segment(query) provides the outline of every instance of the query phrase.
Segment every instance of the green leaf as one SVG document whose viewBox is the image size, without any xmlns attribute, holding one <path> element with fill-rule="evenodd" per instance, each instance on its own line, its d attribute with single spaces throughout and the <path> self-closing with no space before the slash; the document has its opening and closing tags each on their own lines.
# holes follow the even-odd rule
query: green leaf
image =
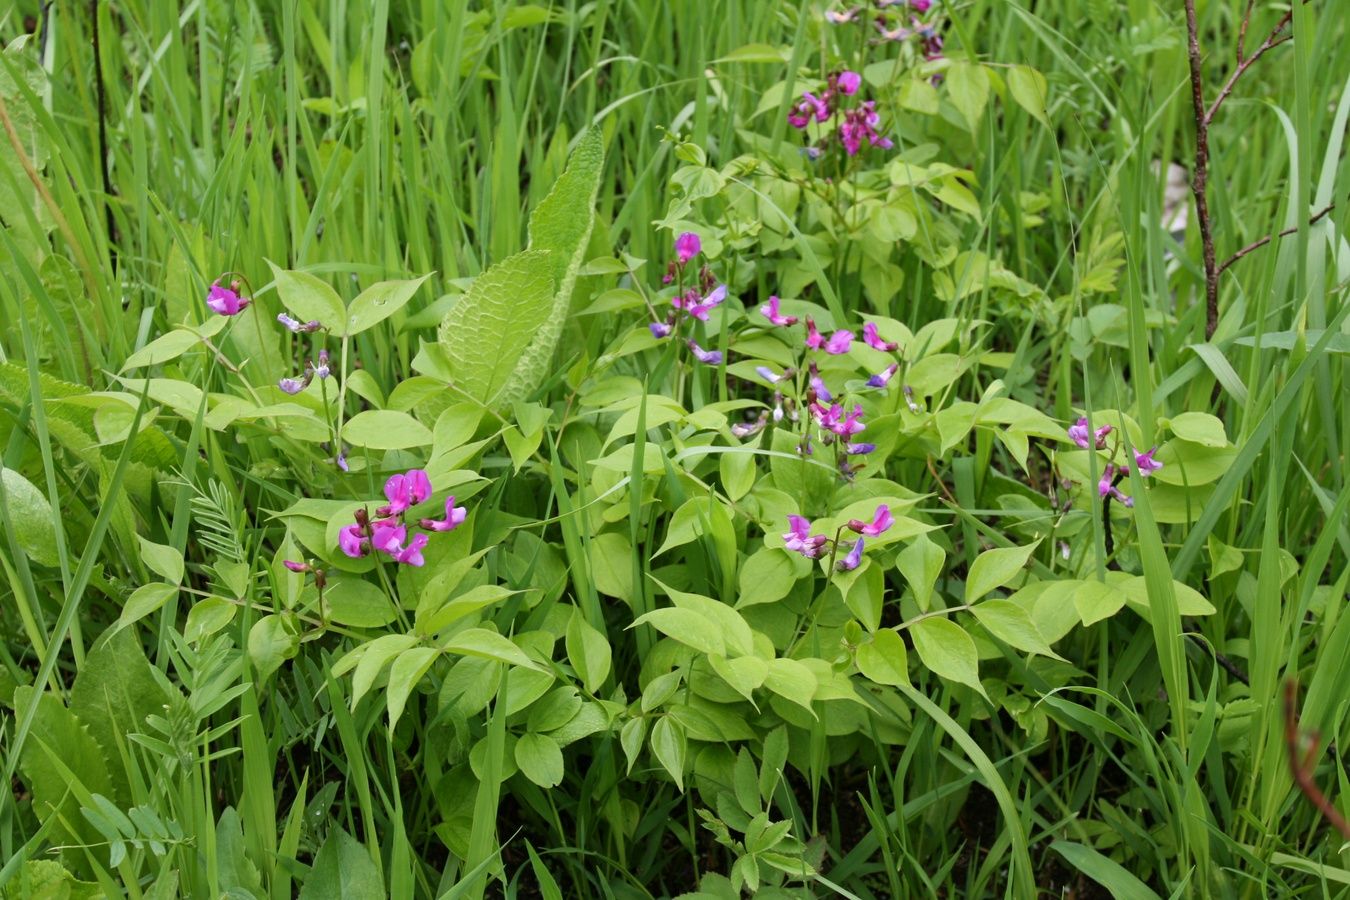
<svg viewBox="0 0 1350 900">
<path fill-rule="evenodd" d="M 299 900 L 382 900 L 386 896 L 383 880 L 370 854 L 365 847 L 340 826 L 335 824 L 316 857 L 299 893 Z"/>
<path fill-rule="evenodd" d="M 189 611 L 183 632 L 188 641 L 197 642 L 227 626 L 233 619 L 239 609 L 238 605 L 224 598 L 213 596 L 198 601 Z"/>
<path fill-rule="evenodd" d="M 640 754 L 647 730 L 647 719 L 639 716 L 631 718 L 624 724 L 620 732 L 620 742 L 625 754 L 627 762 L 626 774 L 631 774 L 632 769 Z"/>
<path fill-rule="evenodd" d="M 33 561 L 45 566 L 55 566 L 59 563 L 52 509 L 45 495 L 22 475 L 13 469 L 0 468 L 0 482 L 3 488 L 3 501 L 7 506 L 9 520 L 15 532 L 14 536 L 19 546 Z"/>
<path fill-rule="evenodd" d="M 738 582 L 739 586 L 739 596 L 736 603 L 737 610 L 759 604 L 774 603 L 788 595 L 797 579 L 792 560 L 784 550 L 765 547 L 755 552 L 741 565 Z"/>
<path fill-rule="evenodd" d="M 964 117 L 972 133 L 977 130 L 987 102 L 990 88 L 989 75 L 981 65 L 964 61 L 955 61 L 947 71 L 946 82 L 952 102 Z"/>
<path fill-rule="evenodd" d="M 930 607 L 934 586 L 945 562 L 945 552 L 925 535 L 921 534 L 897 555 L 897 565 L 913 593 L 921 612 L 927 612 Z"/>
<path fill-rule="evenodd" d="M 569 313 L 578 270 L 582 264 L 594 222 L 594 207 L 604 166 L 604 147 L 600 130 L 593 128 L 579 139 L 565 171 L 532 214 L 529 223 L 529 247 L 531 251 L 548 251 L 552 275 L 552 303 L 541 325 L 533 334 L 530 343 L 515 361 L 514 370 L 502 389 L 501 399 L 507 402 L 525 397 L 541 383 L 547 372 Z"/>
<path fill-rule="evenodd" d="M 353 300 L 347 311 L 345 334 L 349 336 L 359 334 L 391 316 L 408 303 L 429 276 L 425 275 L 416 279 L 379 282 L 366 289 Z"/>
<path fill-rule="evenodd" d="M 1036 69 L 1023 65 L 1018 65 L 1010 68 L 1007 73 L 1008 85 L 1014 100 L 1027 112 L 1047 127 L 1051 127 L 1046 113 L 1046 103 L 1048 88 L 1045 77 Z"/>
<path fill-rule="evenodd" d="M 178 585 L 156 582 L 141 586 L 129 597 L 121 612 L 116 628 L 124 628 L 161 608 L 169 600 L 177 596 L 179 589 Z"/>
<path fill-rule="evenodd" d="M 1186 412 L 1171 418 L 1167 425 L 1174 435 L 1185 440 L 1213 448 L 1223 448 L 1229 444 L 1223 422 L 1211 414 L 1199 412 Z"/>
<path fill-rule="evenodd" d="M 97 833 L 78 812 L 80 804 L 67 773 L 79 781 L 81 791 L 112 796 L 113 790 L 104 747 L 99 745 L 84 725 L 54 696 L 44 692 L 38 699 L 37 711 L 19 760 L 19 769 L 32 795 L 31 809 L 40 822 L 46 823 L 55 818 L 52 828 L 53 842 L 65 842 L 70 839 L 90 844 L 98 840 Z M 21 686 L 14 691 L 15 709 L 27 709 L 34 699 L 32 686 Z"/>
<path fill-rule="evenodd" d="M 1115 585 L 1094 581 L 1081 581 L 1072 591 L 1073 603 L 1084 625 L 1090 625 L 1114 615 L 1125 605 L 1128 596 Z"/>
<path fill-rule="evenodd" d="M 1057 840 L 1051 843 L 1050 848 L 1083 873 L 1106 888 L 1112 897 L 1122 900 L 1158 900 L 1158 895 L 1145 884 L 1119 864 L 1088 846 L 1071 841 Z"/>
<path fill-rule="evenodd" d="M 904 641 L 895 630 L 888 628 L 877 630 L 871 637 L 871 640 L 860 645 L 856 652 L 856 661 L 859 671 L 874 683 L 896 686 L 909 683 L 907 668 L 907 651 Z"/>
<path fill-rule="evenodd" d="M 726 649 L 722 633 L 715 623 L 694 611 L 676 607 L 666 607 L 649 612 L 635 619 L 630 628 L 645 624 L 652 626 L 662 633 L 703 653 L 725 655 Z"/>
<path fill-rule="evenodd" d="M 184 570 L 184 562 L 182 554 L 174 548 L 152 542 L 138 535 L 141 559 L 147 567 L 167 581 L 177 585 L 182 582 Z"/>
<path fill-rule="evenodd" d="M 401 653 L 394 661 L 391 667 L 386 697 L 389 720 L 389 729 L 393 730 L 403 712 L 408 698 L 413 690 L 441 654 L 439 649 L 431 647 L 413 647 Z"/>
<path fill-rule="evenodd" d="M 819 685 L 815 675 L 807 665 L 795 659 L 781 658 L 769 661 L 764 686 L 769 690 L 783 698 L 799 705 L 814 715 L 811 704 Z"/>
<path fill-rule="evenodd" d="M 1000 599 L 992 599 L 976 605 L 972 610 L 975 617 L 991 634 L 1017 649 L 1059 659 L 1037 628 L 1026 610 L 1012 601 Z"/>
<path fill-rule="evenodd" d="M 686 735 L 683 727 L 668 716 L 661 716 L 651 730 L 650 745 L 657 759 L 670 775 L 679 789 L 683 791 L 683 777 L 686 755 Z"/>
<path fill-rule="evenodd" d="M 258 620 L 250 630 L 248 638 L 248 651 L 259 681 L 264 681 L 281 666 L 284 661 L 294 657 L 299 647 L 299 637 L 286 629 L 284 621 L 280 615 L 270 614 Z"/>
<path fill-rule="evenodd" d="M 915 648 L 925 666 L 941 677 L 970 686 L 987 698 L 978 676 L 978 652 L 973 639 L 959 626 L 945 618 L 932 617 L 916 622 L 910 629 Z"/>
<path fill-rule="evenodd" d="M 1039 541 L 1025 547 L 999 548 L 986 551 L 978 556 L 971 566 L 967 578 L 964 602 L 971 604 L 992 590 L 1005 585 L 1015 577 L 1025 565 L 1030 555 Z"/>
<path fill-rule="evenodd" d="M 456 634 L 442 645 L 443 650 L 461 655 L 478 656 L 535 670 L 542 671 L 541 667 L 510 640 L 502 635 L 482 628 L 470 628 Z"/>
<path fill-rule="evenodd" d="M 421 634 L 432 635 L 458 620 L 479 610 L 496 603 L 518 592 L 496 585 L 479 585 L 437 608 L 424 610 L 420 607 L 417 612 L 416 630 Z M 434 580 L 428 587 L 434 589 L 438 586 Z"/>
<path fill-rule="evenodd" d="M 342 438 L 357 446 L 378 450 L 396 450 L 430 445 L 433 440 L 431 430 L 407 413 L 390 410 L 366 410 L 355 415 L 342 427 Z"/>
<path fill-rule="evenodd" d="M 317 321 L 336 334 L 341 334 L 347 318 L 346 307 L 339 295 L 325 282 L 306 272 L 283 270 L 269 261 L 281 303 L 285 310 L 301 322 Z"/>
<path fill-rule="evenodd" d="M 516 398 L 505 393 L 523 356 L 551 313 L 554 294 L 550 253 L 542 250 L 529 250 L 514 255 L 491 267 L 477 278 L 466 293 L 447 312 L 439 328 L 439 344 L 446 358 L 447 371 L 457 388 L 468 396 L 487 406 L 497 405 Z"/>
<path fill-rule="evenodd" d="M 514 754 L 517 766 L 524 775 L 540 787 L 551 788 L 561 783 L 564 773 L 564 762 L 561 749 L 554 739 L 546 735 L 531 732 L 521 735 L 516 743 Z"/>
<path fill-rule="evenodd" d="M 375 628 L 390 624 L 398 615 L 392 601 L 381 588 L 370 582 L 359 578 L 343 578 L 329 583 L 323 595 L 322 610 L 328 619 L 340 625 L 363 628 Z"/>
<path fill-rule="evenodd" d="M 746 655 L 753 652 L 753 633 L 745 619 L 729 605 L 704 596 L 676 590 L 654 578 L 652 579 L 666 592 L 676 607 L 698 614 L 720 632 L 729 656 Z"/>
<path fill-rule="evenodd" d="M 602 685 L 610 671 L 612 650 L 604 635 L 586 621 L 580 610 L 574 608 L 566 633 L 565 642 L 568 659 L 581 677 L 585 689 L 594 694 Z"/>
</svg>

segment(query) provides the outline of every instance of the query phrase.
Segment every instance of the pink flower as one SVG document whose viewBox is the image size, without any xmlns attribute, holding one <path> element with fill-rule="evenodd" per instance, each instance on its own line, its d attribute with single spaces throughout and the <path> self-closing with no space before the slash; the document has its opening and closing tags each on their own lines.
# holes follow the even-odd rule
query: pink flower
<svg viewBox="0 0 1350 900">
<path fill-rule="evenodd" d="M 653 322 L 648 325 L 649 330 L 655 338 L 660 339 L 667 337 L 672 333 L 672 327 L 669 323 L 657 322 Z"/>
<path fill-rule="evenodd" d="M 316 320 L 312 320 L 306 323 L 303 323 L 293 318 L 283 311 L 277 315 L 277 320 L 292 333 L 312 333 L 322 329 L 322 324 Z"/>
<path fill-rule="evenodd" d="M 394 520 L 385 520 L 376 523 L 372 531 L 371 544 L 374 549 L 392 556 L 403 549 L 403 543 L 406 537 L 406 527 Z"/>
<path fill-rule="evenodd" d="M 833 401 L 833 396 L 820 376 L 813 373 L 810 379 L 810 387 L 815 392 L 817 399 L 823 402 L 828 403 Z"/>
<path fill-rule="evenodd" d="M 359 558 L 365 555 L 366 549 L 366 540 L 361 525 L 354 523 L 341 529 L 339 533 L 339 547 L 344 554 L 352 558 Z"/>
<path fill-rule="evenodd" d="M 209 307 L 218 314 L 226 316 L 234 316 L 243 311 L 249 305 L 250 299 L 241 297 L 233 288 L 223 287 L 217 283 L 213 283 L 210 288 L 206 302 Z"/>
<path fill-rule="evenodd" d="M 846 444 L 846 453 L 849 455 L 865 455 L 875 451 L 876 447 L 875 443 L 861 442 L 851 442 Z"/>
<path fill-rule="evenodd" d="M 859 108 L 847 111 L 839 128 L 840 139 L 848 156 L 854 156 L 859 152 L 865 139 L 871 146 L 888 149 L 894 146 L 892 142 L 878 133 L 877 127 L 881 118 L 875 110 L 875 101 L 864 101 Z"/>
<path fill-rule="evenodd" d="M 698 235 L 692 232 L 684 232 L 677 237 L 675 243 L 675 250 L 678 261 L 682 267 L 701 252 L 701 241 Z"/>
<path fill-rule="evenodd" d="M 818 426 L 823 430 L 834 431 L 839 427 L 840 418 L 843 413 L 842 405 L 834 404 L 827 408 L 818 402 L 813 402 L 809 408 Z"/>
<path fill-rule="evenodd" d="M 870 377 L 867 382 L 868 386 L 876 388 L 884 388 L 895 374 L 898 369 L 898 364 L 893 363 L 880 373 Z"/>
<path fill-rule="evenodd" d="M 283 566 L 291 572 L 300 573 L 304 573 L 310 571 L 310 566 L 303 562 L 298 562 L 290 560 L 283 560 Z"/>
<path fill-rule="evenodd" d="M 827 20 L 834 24 L 846 24 L 855 21 L 859 12 L 859 7 L 854 9 L 845 11 L 838 11 L 830 10 L 825 12 L 825 16 Z"/>
<path fill-rule="evenodd" d="M 1093 432 L 1093 441 L 1089 442 L 1089 425 L 1086 417 L 1081 417 L 1078 421 L 1067 429 L 1068 437 L 1082 448 L 1087 449 L 1091 443 L 1095 443 L 1096 449 L 1106 449 L 1106 438 L 1113 429 L 1111 425 L 1103 425 Z"/>
<path fill-rule="evenodd" d="M 398 515 L 410 508 L 425 501 L 431 496 L 432 488 L 425 470 L 415 469 L 403 474 L 395 474 L 386 481 L 384 492 L 390 503 L 376 510 L 376 515 L 383 518 Z"/>
<path fill-rule="evenodd" d="M 854 337 L 852 331 L 842 330 L 836 330 L 826 342 L 824 348 L 826 352 L 832 355 L 840 355 L 848 353 Z"/>
<path fill-rule="evenodd" d="M 856 533 L 869 536 L 877 536 L 888 530 L 893 525 L 894 520 L 887 504 L 879 504 L 875 511 L 873 519 L 869 524 L 857 519 L 850 520 L 847 524 L 848 528 Z"/>
<path fill-rule="evenodd" d="M 885 341 L 880 337 L 875 323 L 869 322 L 864 325 L 863 332 L 863 340 L 868 346 L 880 351 L 887 352 L 895 352 L 898 348 L 898 343 Z"/>
<path fill-rule="evenodd" d="M 429 537 L 425 534 L 420 533 L 413 536 L 406 547 L 400 548 L 390 554 L 399 563 L 419 567 L 425 563 L 421 552 L 429 542 Z"/>
<path fill-rule="evenodd" d="M 278 380 L 278 387 L 285 393 L 289 395 L 294 395 L 299 393 L 304 390 L 308 383 L 306 379 L 287 377 Z"/>
<path fill-rule="evenodd" d="M 791 326 L 798 321 L 797 317 L 783 315 L 780 311 L 780 298 L 771 295 L 768 302 L 759 308 L 759 312 L 763 315 L 775 326 Z"/>
<path fill-rule="evenodd" d="M 932 0 L 909 0 L 909 4 L 917 13 L 922 14 L 927 12 L 931 6 Z"/>
<path fill-rule="evenodd" d="M 425 518 L 420 521 L 421 527 L 430 531 L 443 532 L 452 531 L 466 520 L 467 514 L 466 508 L 455 506 L 455 497 L 452 495 L 447 498 L 445 505 L 445 517 L 441 520 Z"/>
<path fill-rule="evenodd" d="M 719 285 L 713 291 L 696 303 L 688 304 L 686 297 L 687 312 L 696 319 L 706 322 L 710 311 L 722 303 L 726 299 L 727 290 L 725 285 Z"/>
<path fill-rule="evenodd" d="M 1141 477 L 1147 477 L 1152 473 L 1162 468 L 1163 464 L 1155 459 L 1154 455 L 1157 451 L 1158 447 L 1154 447 L 1143 453 L 1134 452 L 1136 468 Z"/>
<path fill-rule="evenodd" d="M 802 98 L 788 116 L 789 123 L 799 129 L 803 129 L 814 119 L 820 122 L 828 120 L 831 112 L 829 106 L 820 98 L 809 92 L 804 92 Z"/>
<path fill-rule="evenodd" d="M 860 421 L 863 411 L 861 405 L 855 405 L 854 409 L 832 430 L 837 434 L 844 437 L 849 437 L 859 433 L 865 429 L 865 425 Z"/>
<path fill-rule="evenodd" d="M 860 564 L 864 547 L 864 540 L 860 536 L 854 544 L 853 548 L 844 558 L 837 561 L 836 568 L 840 571 L 849 571 L 857 568 Z"/>
<path fill-rule="evenodd" d="M 1121 471 L 1113 464 L 1107 464 L 1104 469 L 1098 485 L 1099 494 L 1103 497 L 1111 495 L 1127 507 L 1133 507 L 1133 499 L 1121 492 L 1114 482 L 1116 474 Z"/>
<path fill-rule="evenodd" d="M 821 333 L 818 330 L 812 318 L 809 316 L 806 317 L 807 335 L 805 343 L 808 348 L 819 350 L 824 346 L 825 340 Z"/>
<path fill-rule="evenodd" d="M 803 517 L 795 515 L 788 515 L 790 530 L 783 534 L 786 549 L 798 553 L 808 558 L 817 558 L 827 540 L 826 535 L 809 535 L 811 523 Z"/>
<path fill-rule="evenodd" d="M 861 76 L 856 72 L 845 70 L 838 75 L 836 82 L 841 93 L 848 95 L 852 95 L 857 92 L 861 84 Z"/>
</svg>

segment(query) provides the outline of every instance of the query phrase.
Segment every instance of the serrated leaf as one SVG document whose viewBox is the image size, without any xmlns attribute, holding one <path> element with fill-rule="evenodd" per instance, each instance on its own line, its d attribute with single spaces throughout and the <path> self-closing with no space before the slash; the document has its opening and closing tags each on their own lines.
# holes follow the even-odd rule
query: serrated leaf
<svg viewBox="0 0 1350 900">
<path fill-rule="evenodd" d="M 408 303 L 429 276 L 425 275 L 416 279 L 379 282 L 366 289 L 352 301 L 346 315 L 346 334 L 350 336 L 359 334 L 391 316 Z"/>
<path fill-rule="evenodd" d="M 911 626 L 910 631 L 917 652 L 924 665 L 940 677 L 970 686 L 987 698 L 978 677 L 978 652 L 973 639 L 959 626 L 945 618 L 931 617 L 917 622 Z"/>
<path fill-rule="evenodd" d="M 528 250 L 507 258 L 478 276 L 469 289 L 447 312 L 439 327 L 438 340 L 445 357 L 446 369 L 456 387 L 466 395 L 489 407 L 514 399 L 503 391 L 514 380 L 517 366 L 552 312 L 554 292 L 550 251 Z"/>
</svg>

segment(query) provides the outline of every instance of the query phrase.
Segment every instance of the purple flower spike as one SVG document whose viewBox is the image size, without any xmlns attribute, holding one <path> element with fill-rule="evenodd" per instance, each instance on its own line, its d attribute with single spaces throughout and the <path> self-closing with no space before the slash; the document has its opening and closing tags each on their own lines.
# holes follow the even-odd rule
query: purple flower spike
<svg viewBox="0 0 1350 900">
<path fill-rule="evenodd" d="M 672 325 L 662 322 L 653 322 L 648 325 L 649 330 L 655 338 L 660 339 L 668 337 L 672 331 Z"/>
<path fill-rule="evenodd" d="M 310 567 L 307 563 L 288 560 L 284 560 L 283 564 L 285 568 L 292 572 L 299 573 L 304 573 L 310 571 Z"/>
<path fill-rule="evenodd" d="M 428 535 L 419 533 L 413 536 L 406 547 L 399 549 L 391 554 L 396 561 L 403 564 L 419 567 L 424 566 L 424 559 L 421 551 L 426 547 L 429 542 Z"/>
<path fill-rule="evenodd" d="M 467 514 L 466 508 L 455 506 L 455 497 L 452 495 L 447 498 L 445 506 L 445 517 L 439 520 L 427 518 L 422 519 L 420 523 L 421 527 L 430 531 L 443 532 L 452 531 L 466 520 Z"/>
<path fill-rule="evenodd" d="M 867 386 L 875 388 L 885 388 L 898 369 L 898 364 L 893 363 L 880 373 L 872 376 L 867 380 Z"/>
<path fill-rule="evenodd" d="M 763 315 L 775 326 L 791 326 L 798 321 L 797 317 L 783 315 L 780 311 L 780 298 L 771 295 L 767 303 L 760 307 L 759 312 Z"/>
<path fill-rule="evenodd" d="M 341 529 L 339 533 L 339 547 L 346 556 L 353 558 L 359 558 L 364 556 L 366 551 L 366 539 L 359 524 L 354 523 Z"/>
<path fill-rule="evenodd" d="M 868 523 L 855 519 L 846 524 L 848 528 L 856 533 L 869 536 L 877 536 L 888 530 L 893 525 L 894 520 L 887 504 L 881 504 L 876 508 L 872 522 Z"/>
<path fill-rule="evenodd" d="M 851 331 L 843 330 L 839 330 L 834 332 L 826 342 L 824 346 L 825 351 L 832 355 L 840 355 L 848 353 L 854 336 Z"/>
<path fill-rule="evenodd" d="M 1134 452 L 1136 468 L 1141 477 L 1146 477 L 1163 467 L 1163 464 L 1155 459 L 1154 455 L 1157 451 L 1158 447 L 1154 447 L 1143 453 Z"/>
<path fill-rule="evenodd" d="M 839 571 L 849 571 L 855 569 L 860 565 L 864 548 L 864 539 L 860 537 L 854 544 L 852 549 L 847 556 L 837 562 L 836 566 Z"/>
<path fill-rule="evenodd" d="M 297 378 L 287 377 L 279 380 L 278 387 L 285 393 L 289 395 L 294 395 L 299 393 L 304 390 L 307 385 L 305 380 Z"/>
<path fill-rule="evenodd" d="M 897 350 L 899 345 L 895 342 L 890 342 L 886 341 L 880 337 L 875 323 L 869 322 L 864 325 L 863 332 L 863 338 L 865 343 L 869 346 L 880 351 L 887 352 L 893 352 Z"/>
<path fill-rule="evenodd" d="M 234 316 L 243 311 L 249 304 L 251 300 L 242 297 L 233 289 L 234 285 L 229 288 L 223 287 L 217 283 L 213 283 L 210 288 L 206 302 L 209 307 L 218 314 L 226 316 Z"/>
<path fill-rule="evenodd" d="M 723 355 L 720 351 L 710 350 L 706 350 L 700 347 L 694 340 L 690 339 L 687 343 L 693 355 L 701 362 L 708 365 L 720 365 L 723 360 Z"/>
<path fill-rule="evenodd" d="M 837 83 L 840 92 L 846 95 L 852 95 L 856 93 L 861 84 L 861 77 L 859 73 L 846 70 L 838 74 Z"/>
<path fill-rule="evenodd" d="M 875 443 L 859 442 L 851 442 L 846 444 L 846 453 L 850 455 L 865 455 L 875 451 L 876 447 Z"/>
<path fill-rule="evenodd" d="M 683 266 L 701 253 L 701 241 L 698 235 L 692 232 L 684 232 L 677 236 L 675 243 L 675 250 L 679 264 Z"/>
</svg>

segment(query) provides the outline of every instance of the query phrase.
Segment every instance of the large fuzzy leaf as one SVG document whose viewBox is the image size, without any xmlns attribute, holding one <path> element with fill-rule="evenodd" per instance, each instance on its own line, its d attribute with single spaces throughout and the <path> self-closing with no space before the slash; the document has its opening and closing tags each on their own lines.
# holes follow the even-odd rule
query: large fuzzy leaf
<svg viewBox="0 0 1350 900">
<path fill-rule="evenodd" d="M 439 328 L 439 342 L 446 358 L 447 370 L 455 386 L 472 398 L 486 405 L 494 405 L 500 401 L 525 352 L 551 314 L 553 289 L 548 251 L 531 250 L 516 254 L 491 267 L 476 279 L 468 291 L 448 311 Z"/>
</svg>

